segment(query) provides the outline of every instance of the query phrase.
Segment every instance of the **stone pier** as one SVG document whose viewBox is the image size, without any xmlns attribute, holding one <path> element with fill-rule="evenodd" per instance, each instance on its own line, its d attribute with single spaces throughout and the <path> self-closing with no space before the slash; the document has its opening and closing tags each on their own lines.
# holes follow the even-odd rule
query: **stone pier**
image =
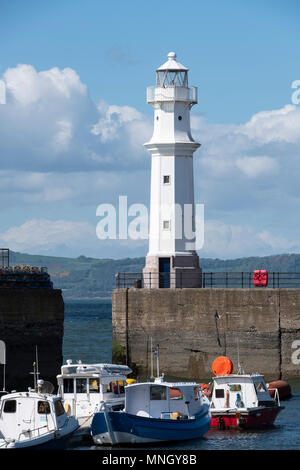
<svg viewBox="0 0 300 470">
<path fill-rule="evenodd" d="M 52 382 L 57 391 L 56 376 L 60 371 L 63 358 L 62 354 L 64 311 L 64 304 L 61 291 L 52 289 L 40 289 L 0 288 L 0 339 L 6 343 L 6 389 L 10 391 L 14 389 L 21 391 L 27 390 L 29 386 L 33 387 L 33 376 L 29 374 L 33 369 L 33 363 L 35 359 L 35 345 L 38 349 L 40 378 Z M 3 389 L 3 365 L 0 365 L 0 385 Z"/>
<path fill-rule="evenodd" d="M 115 289 L 112 296 L 113 336 L 114 345 L 123 348 L 125 360 L 132 364 L 136 364 L 139 375 L 150 375 L 151 361 L 150 347 L 151 337 L 154 346 L 159 343 L 160 357 L 160 371 L 169 376 L 205 380 L 211 377 L 211 364 L 218 355 L 226 355 L 230 357 L 237 372 L 238 360 L 246 373 L 259 372 L 264 374 L 267 380 L 282 378 L 300 377 L 300 365 L 292 362 L 292 355 L 300 360 L 300 346 L 295 350 L 296 341 L 300 339 L 300 289 L 260 289 L 184 288 L 182 289 Z"/>
</svg>

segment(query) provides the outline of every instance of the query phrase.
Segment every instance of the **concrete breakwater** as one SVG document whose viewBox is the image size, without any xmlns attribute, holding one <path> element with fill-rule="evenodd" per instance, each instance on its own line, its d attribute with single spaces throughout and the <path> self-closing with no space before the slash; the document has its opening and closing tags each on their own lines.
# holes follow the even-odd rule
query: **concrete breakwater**
<svg viewBox="0 0 300 470">
<path fill-rule="evenodd" d="M 38 347 L 40 378 L 51 381 L 56 388 L 56 376 L 62 362 L 62 352 L 64 312 L 64 305 L 61 290 L 47 289 L 0 288 L 0 339 L 6 343 L 6 389 L 26 390 L 28 386 L 33 387 L 33 376 L 29 374 L 33 369 L 33 363 L 35 359 L 35 346 Z M 0 382 L 2 389 L 2 369 L 1 365 Z"/>
<path fill-rule="evenodd" d="M 139 375 L 150 375 L 151 359 L 150 342 L 152 337 L 153 345 L 159 344 L 160 356 L 160 371 L 170 376 L 192 379 L 208 379 L 212 376 L 211 365 L 217 355 L 226 355 L 231 358 L 237 372 L 238 350 L 241 364 L 246 373 L 259 372 L 265 375 L 266 380 L 282 378 L 300 377 L 300 365 L 293 359 L 300 356 L 300 289 L 262 289 L 184 288 L 182 289 L 117 289 L 113 291 L 112 302 L 113 340 L 114 350 L 123 351 L 124 360 L 131 364 L 136 364 Z M 299 355 L 294 349 L 298 342 Z"/>
</svg>

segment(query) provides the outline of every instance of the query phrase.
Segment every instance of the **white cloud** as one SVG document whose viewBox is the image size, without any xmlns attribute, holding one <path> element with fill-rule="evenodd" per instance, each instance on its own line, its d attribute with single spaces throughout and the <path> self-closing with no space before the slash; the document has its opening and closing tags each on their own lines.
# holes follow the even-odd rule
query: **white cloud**
<svg viewBox="0 0 300 470">
<path fill-rule="evenodd" d="M 270 174 L 276 173 L 278 170 L 278 163 L 272 158 L 267 156 L 245 157 L 247 156 L 241 158 L 237 158 L 236 163 L 237 167 L 247 176 L 251 178 L 255 178 L 261 176 L 261 175 L 270 176 Z"/>
<path fill-rule="evenodd" d="M 109 171 L 118 167 L 120 169 L 129 167 L 132 160 L 140 167 L 145 165 L 146 159 L 142 157 L 147 153 L 142 145 L 151 132 L 151 127 L 147 125 L 148 120 L 135 108 L 128 106 L 109 105 L 102 101 L 97 105 L 89 97 L 86 85 L 82 83 L 76 71 L 69 68 L 61 70 L 57 67 L 39 72 L 31 65 L 21 64 L 14 68 L 7 69 L 2 78 L 7 88 L 7 106 L 0 106 L 0 123 L 1 165 L 2 169 L 63 172 L 70 171 Z"/>
<path fill-rule="evenodd" d="M 76 92 L 85 95 L 87 90 L 86 85 L 82 84 L 78 75 L 72 68 L 66 68 L 62 70 L 56 67 L 46 71 L 37 72 L 33 66 L 25 64 L 20 64 L 16 67 L 7 69 L 3 76 L 4 81 L 8 92 L 15 103 L 27 106 L 40 100 L 43 101 L 48 99 L 49 95 L 66 98 L 71 98 L 72 93 Z"/>
<path fill-rule="evenodd" d="M 291 252 L 300 252 L 300 242 L 296 240 L 290 240 L 285 237 L 275 235 L 266 230 L 261 231 L 250 225 L 241 225 L 227 224 L 219 220 L 207 220 L 205 223 L 205 237 L 203 249 L 199 253 L 200 257 L 218 257 L 224 259 L 248 256 L 259 256 Z"/>
<path fill-rule="evenodd" d="M 262 144 L 266 143 L 283 141 L 293 143 L 300 142 L 300 110 L 294 105 L 289 104 L 278 110 L 263 111 L 254 115 L 245 125 L 240 126 L 239 131 L 247 136 L 251 139 Z"/>
<path fill-rule="evenodd" d="M 51 251 L 55 248 L 65 244 L 69 249 L 77 245 L 84 240 L 95 238 L 95 228 L 86 222 L 76 222 L 64 220 L 59 220 L 53 221 L 45 219 L 33 219 L 19 226 L 12 227 L 4 232 L 0 233 L 0 243 L 4 246 L 9 246 L 11 250 L 35 253 L 33 254 Z"/>
</svg>

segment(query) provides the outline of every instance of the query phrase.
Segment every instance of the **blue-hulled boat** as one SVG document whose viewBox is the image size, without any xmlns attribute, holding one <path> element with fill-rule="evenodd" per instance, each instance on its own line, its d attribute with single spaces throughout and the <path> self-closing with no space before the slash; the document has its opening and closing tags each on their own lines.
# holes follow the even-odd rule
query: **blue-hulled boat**
<svg viewBox="0 0 300 470">
<path fill-rule="evenodd" d="M 144 443 L 188 440 L 202 437 L 208 430 L 211 417 L 209 409 L 209 400 L 202 394 L 200 386 L 196 383 L 176 383 L 164 382 L 161 377 L 153 382 L 135 383 L 125 387 L 125 408 L 121 411 L 112 411 L 106 403 L 102 403 L 94 415 L 91 426 L 91 434 L 95 444 L 108 444 L 112 445 L 130 443 Z"/>
</svg>

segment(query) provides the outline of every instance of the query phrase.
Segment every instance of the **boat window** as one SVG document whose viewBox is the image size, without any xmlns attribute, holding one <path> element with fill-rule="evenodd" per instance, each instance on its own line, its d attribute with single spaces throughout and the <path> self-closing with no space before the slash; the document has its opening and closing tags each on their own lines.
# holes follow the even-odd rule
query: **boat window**
<svg viewBox="0 0 300 470">
<path fill-rule="evenodd" d="M 229 384 L 229 390 L 233 392 L 237 392 L 241 391 L 241 385 L 239 384 Z"/>
<path fill-rule="evenodd" d="M 89 381 L 89 392 L 92 393 L 98 393 L 99 391 L 99 379 L 97 378 L 90 378 Z"/>
<path fill-rule="evenodd" d="M 194 387 L 194 399 L 197 400 L 198 400 L 200 395 L 199 393 L 199 389 L 198 387 Z"/>
<path fill-rule="evenodd" d="M 112 387 L 113 393 L 118 395 L 119 391 L 118 390 L 118 382 L 114 381 L 113 383 L 112 381 Z"/>
<path fill-rule="evenodd" d="M 56 400 L 55 403 L 55 412 L 57 417 L 58 417 L 64 414 L 65 412 L 64 408 L 61 401 L 60 400 Z"/>
<path fill-rule="evenodd" d="M 81 379 L 76 379 L 76 392 L 79 393 L 87 393 L 87 379 L 83 379 L 83 378 Z"/>
<path fill-rule="evenodd" d="M 63 380 L 64 393 L 74 393 L 74 382 L 73 378 L 68 378 Z"/>
<path fill-rule="evenodd" d="M 224 389 L 219 388 L 218 390 L 216 387 L 215 392 L 215 397 L 218 398 L 224 398 Z"/>
<path fill-rule="evenodd" d="M 50 414 L 50 405 L 48 401 L 38 401 L 38 405 L 37 410 L 38 408 L 38 414 Z"/>
<path fill-rule="evenodd" d="M 104 385 L 104 392 L 109 393 L 111 393 L 112 390 L 111 383 L 110 383 L 106 385 Z M 106 390 L 105 388 L 106 386 Z"/>
<path fill-rule="evenodd" d="M 174 387 L 170 388 L 170 399 L 173 400 L 182 400 L 183 398 L 183 394 L 181 390 L 177 388 L 172 388 Z"/>
<path fill-rule="evenodd" d="M 119 392 L 120 394 L 124 394 L 125 392 L 125 387 L 124 389 L 125 385 L 125 382 L 123 381 L 119 381 Z"/>
<path fill-rule="evenodd" d="M 2 410 L 6 413 L 15 413 L 16 411 L 16 400 L 6 400 L 4 406 L 4 410 Z"/>
<path fill-rule="evenodd" d="M 256 381 L 255 386 L 257 393 L 266 392 L 266 389 L 263 383 L 264 382 L 257 382 Z"/>
<path fill-rule="evenodd" d="M 167 398 L 166 390 L 167 391 L 165 386 L 153 385 L 152 385 L 150 389 L 150 400 L 166 400 Z"/>
</svg>

